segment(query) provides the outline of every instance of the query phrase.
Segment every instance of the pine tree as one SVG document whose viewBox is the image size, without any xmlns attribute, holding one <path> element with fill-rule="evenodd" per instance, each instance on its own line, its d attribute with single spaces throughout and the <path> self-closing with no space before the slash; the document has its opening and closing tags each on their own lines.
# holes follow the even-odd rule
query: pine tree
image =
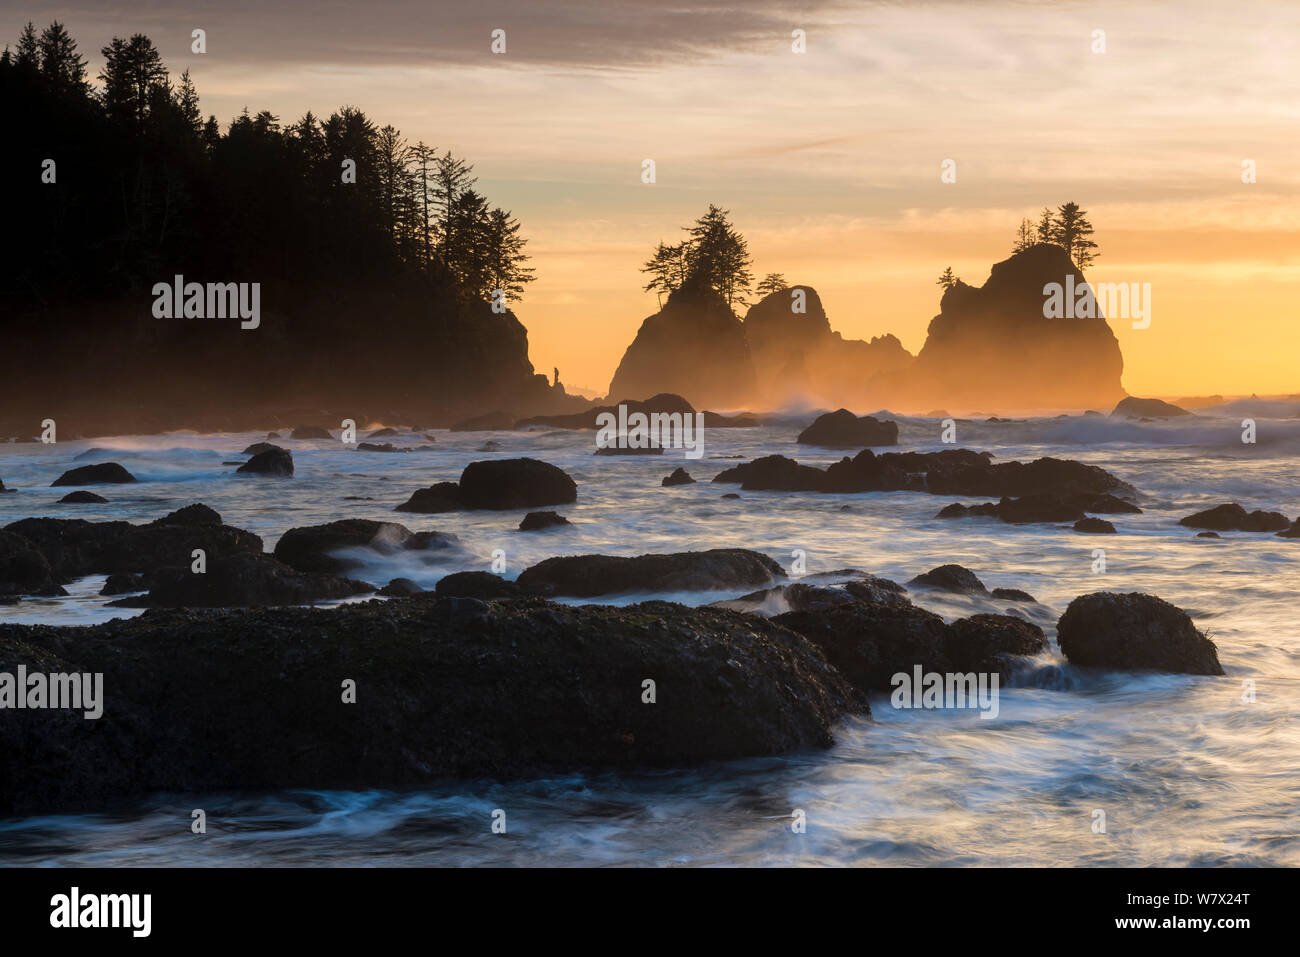
<svg viewBox="0 0 1300 957">
<path fill-rule="evenodd" d="M 1013 252 L 1021 252 L 1035 245 L 1039 242 L 1034 224 L 1027 218 L 1022 218 L 1017 234 L 1016 240 L 1013 247 Z"/>
<path fill-rule="evenodd" d="M 784 291 L 789 288 L 782 274 L 776 273 L 769 273 L 760 281 L 756 287 L 756 293 L 760 296 L 765 296 L 774 293 Z"/>
<path fill-rule="evenodd" d="M 960 278 L 955 276 L 950 265 L 940 277 L 937 282 L 945 291 L 952 288 L 961 282 Z"/>
<path fill-rule="evenodd" d="M 85 95 L 88 90 L 86 79 L 84 58 L 76 52 L 76 44 L 62 24 L 55 20 L 41 34 L 38 42 L 40 70 L 50 88 L 60 95 Z"/>
<path fill-rule="evenodd" d="M 1044 207 L 1039 221 L 1036 227 L 1036 231 L 1038 242 L 1053 244 L 1057 242 L 1056 233 L 1056 227 L 1053 218 L 1052 212 L 1049 208 Z"/>
<path fill-rule="evenodd" d="M 1069 202 L 1058 207 L 1058 214 L 1054 222 L 1056 242 L 1063 247 L 1074 263 L 1082 270 L 1090 266 L 1095 261 L 1097 244 L 1090 239 L 1094 231 L 1092 224 L 1087 220 L 1085 211 L 1075 202 Z"/>
<path fill-rule="evenodd" d="M 178 112 L 185 125 L 197 137 L 201 136 L 203 129 L 203 121 L 201 111 L 199 107 L 199 98 L 188 69 L 182 73 L 180 83 L 174 94 L 174 101 Z"/>
</svg>

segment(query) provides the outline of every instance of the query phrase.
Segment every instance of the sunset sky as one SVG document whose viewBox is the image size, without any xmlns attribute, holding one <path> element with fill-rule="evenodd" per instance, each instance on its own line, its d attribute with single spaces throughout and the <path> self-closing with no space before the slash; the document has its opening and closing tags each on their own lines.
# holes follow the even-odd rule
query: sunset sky
<svg viewBox="0 0 1300 957">
<path fill-rule="evenodd" d="M 566 384 L 603 392 L 624 349 L 655 304 L 638 269 L 660 239 L 671 240 L 711 202 L 725 207 L 750 244 L 756 276 L 773 270 L 819 290 L 834 328 L 850 338 L 893 332 L 915 353 L 938 306 L 936 279 L 946 265 L 975 286 L 1009 253 L 1019 218 L 1072 199 L 1088 209 L 1102 253 L 1090 279 L 1152 283 L 1152 323 L 1143 331 L 1113 320 L 1125 358 L 1124 386 L 1135 395 L 1300 392 L 1295 360 L 1300 344 L 1300 7 L 1293 3 L 1165 3 L 1138 10 L 1125 3 L 674 3 L 597 0 L 478 0 L 474 2 L 92 2 L 23 4 L 2 0 L 0 27 L 11 46 L 25 21 L 64 21 L 97 74 L 101 47 L 115 35 L 149 34 L 174 75 L 190 67 L 204 107 L 225 125 L 244 107 L 270 110 L 288 124 L 308 109 L 321 116 L 345 104 L 474 163 L 481 191 L 521 219 L 539 277 L 515 312 L 529 329 L 532 359 L 540 371 L 558 366 Z M 207 31 L 207 54 L 190 53 L 190 32 Z M 506 29 L 507 53 L 489 52 L 494 28 Z M 957 183 L 940 183 L 940 163 L 956 160 Z M 1256 161 L 1258 183 L 1242 184 L 1242 160 Z M 641 184 L 641 163 L 656 160 L 657 183 Z M 791 52 L 794 29 L 806 30 L 807 53 Z M 1105 30 L 1106 53 L 1092 53 L 1093 30 Z"/>
</svg>

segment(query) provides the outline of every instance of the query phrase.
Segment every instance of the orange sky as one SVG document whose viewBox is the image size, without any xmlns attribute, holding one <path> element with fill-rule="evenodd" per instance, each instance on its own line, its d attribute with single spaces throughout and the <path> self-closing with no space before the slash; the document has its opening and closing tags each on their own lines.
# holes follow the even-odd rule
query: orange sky
<svg viewBox="0 0 1300 957">
<path fill-rule="evenodd" d="M 915 353 L 939 301 L 935 280 L 946 265 L 975 285 L 1009 252 L 1019 218 L 1072 199 L 1088 209 L 1102 253 L 1090 279 L 1152 284 L 1152 326 L 1139 332 L 1113 321 L 1125 358 L 1124 386 L 1135 395 L 1298 392 L 1296 302 L 1300 294 L 1300 6 L 1283 3 L 1010 3 L 837 4 L 713 3 L 668 8 L 657 2 L 486 0 L 467 5 L 396 0 L 390 3 L 209 4 L 45 3 L 30 11 L 5 0 L 4 35 L 14 38 L 25 20 L 63 19 L 97 72 L 99 48 L 115 34 L 143 31 L 154 39 L 174 73 L 190 66 L 206 110 L 226 123 L 245 105 L 291 119 L 353 103 L 381 124 L 470 158 L 487 196 L 521 218 L 539 278 L 515 312 L 529 329 L 533 362 L 547 373 L 557 364 L 567 384 L 603 391 L 642 319 L 656 308 L 638 269 L 659 239 L 670 240 L 711 202 L 724 206 L 749 241 L 756 275 L 775 270 L 819 290 L 834 328 L 852 338 L 894 332 Z M 208 53 L 189 52 L 193 27 L 208 31 Z M 507 53 L 489 52 L 491 28 L 507 30 Z M 1241 183 L 1241 160 L 1256 160 L 1258 183 Z M 957 161 L 957 183 L 940 183 L 942 160 Z M 657 161 L 657 183 L 639 181 L 644 158 Z M 807 53 L 791 52 L 791 30 L 807 33 Z M 1105 30 L 1105 53 L 1091 51 L 1098 30 Z"/>
</svg>

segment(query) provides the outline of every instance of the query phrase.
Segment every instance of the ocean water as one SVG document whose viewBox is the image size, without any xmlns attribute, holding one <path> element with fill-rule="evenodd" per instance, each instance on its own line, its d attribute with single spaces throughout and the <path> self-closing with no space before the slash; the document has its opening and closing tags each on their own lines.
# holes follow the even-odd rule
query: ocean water
<svg viewBox="0 0 1300 957">
<path fill-rule="evenodd" d="M 1023 588 L 1041 603 L 1013 607 L 1045 628 L 1054 645 L 1002 690 L 996 719 L 958 710 L 896 711 L 885 695 L 872 698 L 873 716 L 842 721 L 833 749 L 672 771 L 570 775 L 526 782 L 466 781 L 418 791 L 157 795 L 103 812 L 0 820 L 0 863 L 30 865 L 938 865 L 1299 865 L 1300 857 L 1300 615 L 1296 614 L 1300 541 L 1230 531 L 1220 540 L 1199 539 L 1177 519 L 1223 501 L 1300 515 L 1300 404 L 1251 401 L 1200 410 L 1195 418 L 1145 423 L 1078 416 L 958 422 L 957 446 L 994 452 L 997 461 L 1062 456 L 1100 465 L 1137 487 L 1143 514 L 1110 516 L 1120 534 L 1094 537 L 1053 525 L 1011 526 L 992 519 L 937 520 L 938 509 L 957 498 L 907 492 L 842 495 L 756 491 L 728 501 L 708 479 L 736 462 L 775 452 L 823 466 L 840 453 L 797 446 L 794 438 L 809 416 L 755 429 L 706 431 L 703 459 L 688 460 L 676 449 L 659 456 L 594 456 L 593 432 L 435 433 L 435 448 L 404 454 L 364 453 L 331 441 L 283 441 L 293 450 L 298 474 L 287 481 L 236 476 L 230 462 L 263 434 L 129 436 L 88 441 L 0 445 L 0 479 L 17 492 L 0 496 L 0 526 L 31 515 L 146 521 L 198 500 L 264 538 L 269 550 L 284 530 L 351 516 L 455 533 L 464 547 L 434 554 L 361 550 L 355 576 L 379 584 L 403 575 L 428 588 L 452 570 L 489 568 L 494 550 L 504 552 L 507 578 L 546 556 L 581 553 L 633 554 L 733 546 L 760 550 L 790 568 L 798 552 L 812 575 L 853 567 L 902 582 L 947 561 L 971 567 L 989 587 Z M 1056 619 L 1075 596 L 1098 590 L 1151 592 L 1187 610 L 1217 643 L 1226 678 L 1089 671 L 1066 664 L 1054 644 Z M 523 455 L 563 467 L 580 485 L 577 504 L 556 508 L 575 524 L 534 534 L 516 531 L 522 511 L 412 515 L 393 511 L 414 489 L 457 477 L 471 460 Z M 0 606 L 0 622 L 87 624 L 136 612 L 107 608 L 94 575 L 69 586 L 70 596 Z M 141 483 L 98 487 L 108 505 L 61 505 L 50 481 L 75 464 L 120 461 Z M 914 589 L 912 599 L 949 619 L 1011 605 Z M 900 449 L 940 449 L 938 420 L 891 416 L 901 423 Z M 654 597 L 701 605 L 739 592 L 613 595 L 618 604 Z M 659 480 L 680 465 L 700 483 L 665 490 Z M 207 811 L 207 835 L 189 832 L 193 807 Z M 1257 444 L 1240 441 L 1245 416 L 1257 420 Z M 414 448 L 426 440 L 405 435 L 376 440 Z M 491 832 L 495 809 L 506 811 L 507 833 Z M 1097 548 L 1105 549 L 1105 571 L 1095 570 Z M 802 834 L 791 827 L 798 810 L 807 824 Z"/>
</svg>

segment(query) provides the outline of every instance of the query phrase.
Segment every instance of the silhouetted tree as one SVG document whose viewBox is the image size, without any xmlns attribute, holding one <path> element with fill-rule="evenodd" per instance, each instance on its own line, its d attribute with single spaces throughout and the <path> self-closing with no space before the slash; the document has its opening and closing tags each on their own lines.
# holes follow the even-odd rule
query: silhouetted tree
<svg viewBox="0 0 1300 957">
<path fill-rule="evenodd" d="M 148 37 L 142 34 L 135 34 L 128 40 L 114 38 L 101 52 L 105 59 L 105 65 L 98 77 L 104 84 L 103 99 L 110 121 L 121 125 L 133 124 L 137 129 L 142 126 L 151 106 L 157 103 L 155 91 L 166 87 L 168 75 L 158 52 Z"/>
<path fill-rule="evenodd" d="M 1022 218 L 1013 248 L 1013 252 L 1022 252 L 1039 242 L 1034 224 L 1027 218 Z"/>
<path fill-rule="evenodd" d="M 1097 244 L 1090 239 L 1095 229 L 1086 217 L 1086 213 L 1076 202 L 1069 202 L 1060 206 L 1054 222 L 1054 241 L 1063 248 L 1080 270 L 1087 268 L 1095 261 Z"/>
<path fill-rule="evenodd" d="M 789 288 L 782 274 L 776 273 L 769 273 L 760 281 L 756 287 L 756 293 L 760 296 L 765 296 L 772 293 L 784 291 Z"/>
<path fill-rule="evenodd" d="M 87 90 L 84 58 L 76 52 L 76 44 L 62 24 L 55 20 L 41 33 L 38 43 L 40 71 L 49 89 L 57 95 L 71 95 L 84 96 Z"/>
<path fill-rule="evenodd" d="M 961 282 L 959 277 L 955 276 L 950 265 L 941 275 L 937 282 L 946 291 Z"/>
</svg>

